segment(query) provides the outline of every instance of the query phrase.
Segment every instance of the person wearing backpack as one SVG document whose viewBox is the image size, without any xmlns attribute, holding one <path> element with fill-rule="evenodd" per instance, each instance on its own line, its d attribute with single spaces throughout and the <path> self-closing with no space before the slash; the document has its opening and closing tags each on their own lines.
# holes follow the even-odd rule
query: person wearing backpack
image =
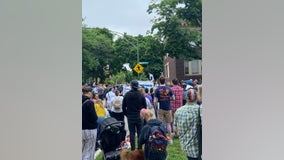
<svg viewBox="0 0 284 160">
<path fill-rule="evenodd" d="M 122 107 L 123 96 L 120 96 L 120 92 L 121 91 L 117 90 L 115 92 L 115 98 L 114 96 L 111 100 L 111 107 L 110 116 L 116 119 L 116 120 L 124 122 L 124 116 L 123 112 Z"/>
<path fill-rule="evenodd" d="M 152 111 L 148 109 L 142 109 L 140 113 L 141 118 L 145 120 L 146 120 L 147 124 L 142 128 L 141 133 L 138 140 L 138 148 L 142 148 L 142 145 L 145 144 L 144 149 L 144 159 L 147 160 L 166 160 L 167 156 L 167 152 L 168 138 L 166 134 L 167 130 L 166 129 L 162 124 L 162 122 L 155 118 L 154 115 L 153 111 Z"/>
</svg>

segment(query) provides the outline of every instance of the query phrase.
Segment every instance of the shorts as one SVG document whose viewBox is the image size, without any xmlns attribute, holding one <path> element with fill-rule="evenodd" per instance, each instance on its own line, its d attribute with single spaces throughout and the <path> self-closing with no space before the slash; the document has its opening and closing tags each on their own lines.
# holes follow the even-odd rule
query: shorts
<svg viewBox="0 0 284 160">
<path fill-rule="evenodd" d="M 158 117 L 160 121 L 164 122 L 164 117 L 166 122 L 167 123 L 171 123 L 172 121 L 172 111 L 171 110 L 167 110 L 159 109 L 158 112 Z"/>
</svg>

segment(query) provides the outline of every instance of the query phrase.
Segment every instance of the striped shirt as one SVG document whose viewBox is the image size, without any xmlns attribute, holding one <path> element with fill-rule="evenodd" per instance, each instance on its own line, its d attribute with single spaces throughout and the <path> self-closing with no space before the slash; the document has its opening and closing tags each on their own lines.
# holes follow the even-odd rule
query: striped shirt
<svg viewBox="0 0 284 160">
<path fill-rule="evenodd" d="M 197 104 L 193 103 L 187 103 L 187 104 L 183 106 L 178 109 L 177 110 L 174 115 L 174 126 L 176 126 L 177 127 L 180 139 L 180 144 L 183 150 L 188 157 L 194 158 L 198 158 L 199 153 L 198 142 L 198 137 L 197 137 L 199 122 L 198 110 L 199 106 Z"/>
<path fill-rule="evenodd" d="M 170 104 L 171 103 L 172 110 L 175 111 L 180 107 L 183 105 L 183 98 L 182 100 L 183 96 L 183 88 L 179 87 L 181 86 L 175 85 L 171 88 L 173 91 L 173 93 L 175 97 L 175 100 L 171 100 Z"/>
</svg>

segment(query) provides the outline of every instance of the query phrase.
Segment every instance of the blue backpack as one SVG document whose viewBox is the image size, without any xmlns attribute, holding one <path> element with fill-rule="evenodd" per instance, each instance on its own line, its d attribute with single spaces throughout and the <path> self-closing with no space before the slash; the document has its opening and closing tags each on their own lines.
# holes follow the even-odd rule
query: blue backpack
<svg viewBox="0 0 284 160">
<path fill-rule="evenodd" d="M 165 151 L 167 148 L 168 142 L 167 138 L 166 131 L 165 127 L 161 126 L 152 126 L 150 130 L 149 141 L 148 139 L 150 151 L 151 150 Z"/>
</svg>

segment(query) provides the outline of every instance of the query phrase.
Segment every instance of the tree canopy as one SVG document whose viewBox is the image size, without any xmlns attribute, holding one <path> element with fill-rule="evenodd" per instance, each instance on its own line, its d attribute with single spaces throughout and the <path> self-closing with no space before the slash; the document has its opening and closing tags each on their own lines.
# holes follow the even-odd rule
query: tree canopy
<svg viewBox="0 0 284 160">
<path fill-rule="evenodd" d="M 156 13 L 157 17 L 152 20 L 153 24 L 151 30 L 153 34 L 156 30 L 156 35 L 161 42 L 163 43 L 164 47 L 164 52 L 169 53 L 172 57 L 190 59 L 201 59 L 202 35 L 202 5 L 201 0 L 163 0 L 159 2 L 152 1 L 147 10 L 148 14 Z"/>
<path fill-rule="evenodd" d="M 82 71 L 83 69 L 82 75 L 83 81 L 84 81 L 88 79 L 98 78 L 98 77 L 104 81 L 107 76 L 107 74 L 105 74 L 104 68 L 109 62 L 110 58 L 109 58 L 113 51 L 112 45 L 113 41 L 113 36 L 108 29 L 104 28 L 88 28 L 84 25 L 83 24 L 82 31 Z"/>
</svg>

